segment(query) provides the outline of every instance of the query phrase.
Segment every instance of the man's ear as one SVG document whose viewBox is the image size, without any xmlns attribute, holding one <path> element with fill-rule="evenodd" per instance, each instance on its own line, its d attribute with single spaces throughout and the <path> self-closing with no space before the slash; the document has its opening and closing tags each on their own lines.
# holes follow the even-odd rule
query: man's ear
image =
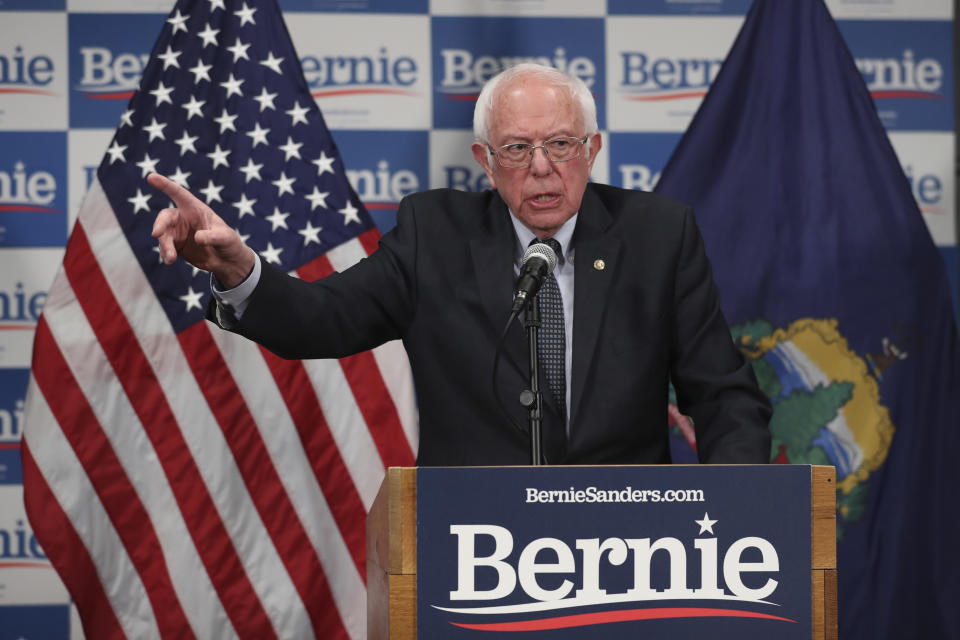
<svg viewBox="0 0 960 640">
<path fill-rule="evenodd" d="M 488 153 L 487 146 L 479 142 L 475 142 L 471 145 L 471 149 L 476 160 L 483 168 L 488 178 L 491 188 L 497 189 L 491 163 L 493 162 L 492 156 Z"/>
</svg>

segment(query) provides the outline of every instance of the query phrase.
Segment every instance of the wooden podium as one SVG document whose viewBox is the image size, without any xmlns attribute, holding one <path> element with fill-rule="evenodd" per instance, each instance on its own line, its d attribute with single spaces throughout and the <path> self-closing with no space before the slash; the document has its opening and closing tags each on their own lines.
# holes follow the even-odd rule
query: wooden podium
<svg viewBox="0 0 960 640">
<path fill-rule="evenodd" d="M 367 625 L 369 639 L 415 639 L 417 633 L 417 468 L 389 468 L 367 519 L 367 584 L 368 602 Z M 810 468 L 811 581 L 810 585 L 812 612 L 811 626 L 813 639 L 835 640 L 838 636 L 835 513 L 835 468 L 828 466 L 814 466 Z"/>
</svg>

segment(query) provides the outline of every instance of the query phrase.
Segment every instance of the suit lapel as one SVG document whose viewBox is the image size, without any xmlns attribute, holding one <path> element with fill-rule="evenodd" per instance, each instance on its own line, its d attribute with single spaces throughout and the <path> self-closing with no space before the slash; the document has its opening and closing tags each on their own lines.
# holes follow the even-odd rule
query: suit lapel
<svg viewBox="0 0 960 640">
<path fill-rule="evenodd" d="M 571 406 L 571 426 L 579 418 L 588 373 L 597 350 L 597 344 L 610 289 L 614 275 L 617 271 L 621 242 L 615 235 L 606 233 L 613 221 L 597 194 L 588 186 L 583 199 L 574 238 L 575 258 L 575 282 Z"/>
<path fill-rule="evenodd" d="M 506 206 L 499 197 L 494 197 L 486 212 L 482 232 L 471 240 L 470 247 L 479 295 L 488 320 L 499 338 L 509 317 L 512 300 L 511 293 L 514 280 L 514 250 L 516 239 Z M 505 357 L 520 373 L 527 371 L 525 341 L 521 324 L 515 321 L 509 329 L 504 344 Z"/>
</svg>

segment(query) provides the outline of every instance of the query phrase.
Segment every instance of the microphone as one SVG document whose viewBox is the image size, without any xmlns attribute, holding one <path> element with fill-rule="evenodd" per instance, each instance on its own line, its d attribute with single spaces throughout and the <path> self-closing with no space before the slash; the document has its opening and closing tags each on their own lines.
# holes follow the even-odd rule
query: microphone
<svg viewBox="0 0 960 640">
<path fill-rule="evenodd" d="M 527 248 L 523 256 L 521 270 L 515 288 L 515 296 L 511 313 L 518 313 L 524 306 L 527 300 L 538 292 L 546 276 L 554 270 L 558 263 L 558 258 L 554 250 L 549 244 L 538 241 Z"/>
</svg>

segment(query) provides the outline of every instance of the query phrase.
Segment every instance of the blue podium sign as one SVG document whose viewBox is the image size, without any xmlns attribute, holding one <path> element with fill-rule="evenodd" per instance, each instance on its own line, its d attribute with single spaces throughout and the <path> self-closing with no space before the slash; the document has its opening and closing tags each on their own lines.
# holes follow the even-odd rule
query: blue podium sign
<svg viewBox="0 0 960 640">
<path fill-rule="evenodd" d="M 417 472 L 417 630 L 419 638 L 480 638 L 508 632 L 552 638 L 713 638 L 776 637 L 780 640 L 811 638 L 811 468 L 807 466 L 690 466 L 606 467 L 421 468 Z"/>
</svg>

